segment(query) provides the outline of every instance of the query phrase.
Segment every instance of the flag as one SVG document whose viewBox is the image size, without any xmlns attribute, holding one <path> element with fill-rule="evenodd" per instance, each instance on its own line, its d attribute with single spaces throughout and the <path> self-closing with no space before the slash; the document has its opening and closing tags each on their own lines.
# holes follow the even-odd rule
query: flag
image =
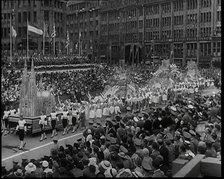
<svg viewBox="0 0 224 179">
<path fill-rule="evenodd" d="M 17 36 L 17 32 L 16 31 L 13 27 L 12 25 L 12 37 L 16 37 Z"/>
<path fill-rule="evenodd" d="M 67 37 L 65 49 L 66 48 L 69 46 L 69 32 L 67 30 Z"/>
<path fill-rule="evenodd" d="M 53 30 L 51 34 L 51 38 L 55 38 L 56 36 L 55 24 L 53 27 Z"/>
<path fill-rule="evenodd" d="M 30 25 L 28 25 L 28 31 L 35 33 L 39 35 L 43 35 L 43 31 L 40 29 Z"/>
<path fill-rule="evenodd" d="M 44 37 L 49 37 L 48 30 L 48 25 L 44 23 Z"/>
</svg>

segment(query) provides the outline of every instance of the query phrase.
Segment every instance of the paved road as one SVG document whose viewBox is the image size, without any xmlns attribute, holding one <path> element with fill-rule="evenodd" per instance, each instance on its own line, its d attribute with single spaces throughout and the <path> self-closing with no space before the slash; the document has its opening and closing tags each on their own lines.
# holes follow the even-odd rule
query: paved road
<svg viewBox="0 0 224 179">
<path fill-rule="evenodd" d="M 39 142 L 40 136 L 38 135 L 32 136 L 26 135 L 25 138 L 26 144 L 25 149 L 29 149 L 26 151 L 21 151 L 16 148 L 17 145 L 19 145 L 19 140 L 18 136 L 14 134 L 10 134 L 6 136 L 2 136 L 2 143 L 1 147 L 2 151 L 2 161 L 8 170 L 12 167 L 12 162 L 14 158 L 18 159 L 20 163 L 21 161 L 21 157 L 24 156 L 30 159 L 36 159 L 40 158 L 45 155 L 50 155 L 50 150 L 53 144 L 52 139 L 53 138 L 50 138 L 51 134 L 49 132 L 47 135 L 47 139 L 41 142 Z M 82 132 L 79 128 L 75 133 L 71 133 L 71 132 L 68 134 L 63 136 L 62 134 L 62 130 L 58 131 L 59 146 L 60 145 L 66 146 L 64 145 L 66 144 L 64 143 L 73 145 L 73 144 L 77 139 L 82 137 Z M 14 148 L 12 150 L 12 147 L 16 147 Z"/>
</svg>

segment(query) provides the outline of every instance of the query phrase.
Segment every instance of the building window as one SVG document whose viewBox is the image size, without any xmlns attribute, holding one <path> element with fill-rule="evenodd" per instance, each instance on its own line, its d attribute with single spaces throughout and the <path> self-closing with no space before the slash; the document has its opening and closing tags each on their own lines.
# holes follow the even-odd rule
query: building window
<svg viewBox="0 0 224 179">
<path fill-rule="evenodd" d="M 26 22 L 27 20 L 27 12 L 23 12 L 23 22 Z"/>
<path fill-rule="evenodd" d="M 190 43 L 188 44 L 187 45 L 187 56 L 190 57 L 198 55 L 197 54 L 197 43 Z"/>
<path fill-rule="evenodd" d="M 217 21 L 221 21 L 221 11 L 217 11 Z"/>
<path fill-rule="evenodd" d="M 49 12 L 48 11 L 44 11 L 44 19 L 45 21 L 49 21 Z"/>
<path fill-rule="evenodd" d="M 37 12 L 35 10 L 33 13 L 33 18 L 34 22 L 37 22 Z"/>
<path fill-rule="evenodd" d="M 33 7 L 36 7 L 36 0 L 33 0 Z"/>
<path fill-rule="evenodd" d="M 211 54 L 211 43 L 200 43 L 200 56 L 210 56 Z"/>
<path fill-rule="evenodd" d="M 18 16 L 18 22 L 21 23 L 21 13 L 19 11 Z"/>
<path fill-rule="evenodd" d="M 204 8 L 211 7 L 211 0 L 201 0 L 201 8 Z"/>
<path fill-rule="evenodd" d="M 189 10 L 193 9 L 197 9 L 197 0 L 187 0 L 187 9 Z"/>
<path fill-rule="evenodd" d="M 162 13 L 170 13 L 171 11 L 171 4 L 169 3 L 165 3 L 163 4 L 162 5 Z"/>
<path fill-rule="evenodd" d="M 32 21 L 29 19 L 31 19 L 30 12 L 28 12 L 28 21 Z"/>
<path fill-rule="evenodd" d="M 173 7 L 174 12 L 181 11 L 183 11 L 183 0 L 176 0 L 175 2 L 174 0 Z"/>
</svg>

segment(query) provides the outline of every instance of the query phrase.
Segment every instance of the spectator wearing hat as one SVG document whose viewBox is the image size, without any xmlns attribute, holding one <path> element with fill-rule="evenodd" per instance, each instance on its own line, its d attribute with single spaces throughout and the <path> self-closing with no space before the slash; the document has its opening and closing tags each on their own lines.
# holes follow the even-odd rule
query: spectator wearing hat
<svg viewBox="0 0 224 179">
<path fill-rule="evenodd" d="M 134 155 L 132 158 L 134 167 L 134 171 L 139 171 L 137 172 L 143 173 L 142 164 L 142 158 L 138 155 Z"/>
<path fill-rule="evenodd" d="M 120 149 L 121 152 L 118 153 L 119 158 L 120 157 L 124 164 L 124 168 L 127 168 L 132 169 L 133 168 L 133 164 L 131 159 L 127 154 L 128 151 L 127 150 L 125 147 L 121 146 Z"/>
<path fill-rule="evenodd" d="M 152 161 L 151 161 L 150 157 L 144 157 L 142 161 L 142 165 L 143 173 L 141 173 L 145 176 L 143 177 L 151 177 L 153 173 L 152 165 Z"/>
<path fill-rule="evenodd" d="M 212 144 L 212 141 L 208 140 L 207 142 L 206 140 L 206 145 L 207 149 L 205 153 L 206 158 L 207 157 L 210 157 L 217 158 L 217 153 L 214 148 Z"/>
<path fill-rule="evenodd" d="M 125 170 L 124 165 L 122 161 L 118 161 L 116 165 L 117 172 L 117 176 L 115 177 L 120 177 L 120 176 L 124 171 Z"/>
<path fill-rule="evenodd" d="M 100 174 L 105 176 L 105 174 L 104 174 L 106 170 L 112 168 L 111 163 L 109 161 L 105 160 L 104 160 L 100 162 L 99 167 L 99 173 L 97 175 L 100 173 Z"/>
<path fill-rule="evenodd" d="M 43 173 L 46 177 L 46 174 L 50 172 L 51 173 L 53 173 L 52 169 L 49 168 L 49 164 L 48 161 L 45 160 L 43 161 L 42 162 Z"/>
<path fill-rule="evenodd" d="M 117 170 L 114 168 L 110 168 L 108 169 L 104 172 L 105 178 L 115 178 L 117 174 Z"/>
<path fill-rule="evenodd" d="M 24 178 L 24 174 L 21 168 L 18 168 L 17 170 L 13 172 L 6 176 L 8 177 L 5 178 Z"/>
<path fill-rule="evenodd" d="M 197 138 L 196 137 L 196 133 L 192 130 L 189 131 L 189 132 L 191 135 L 190 144 L 190 148 L 192 152 L 196 155 L 197 153 L 197 147 L 199 142 Z"/>
<path fill-rule="evenodd" d="M 157 142 L 153 142 L 152 145 L 152 154 L 149 156 L 154 160 L 159 154 L 160 156 L 159 147 L 159 146 Z"/>
<path fill-rule="evenodd" d="M 44 173 L 43 172 L 43 167 L 42 169 L 41 165 L 39 161 L 35 161 L 34 164 L 36 166 L 35 175 L 37 178 L 41 178 L 42 177 Z"/>
<path fill-rule="evenodd" d="M 163 178 L 161 177 L 166 177 L 166 176 L 162 170 L 160 169 L 160 165 L 161 165 L 160 161 L 157 157 L 156 159 L 152 161 L 152 165 L 154 169 L 152 177 L 155 178 L 160 177 Z"/>
<path fill-rule="evenodd" d="M 187 152 L 186 147 L 183 143 L 180 147 L 180 153 L 178 157 L 179 159 L 190 160 L 192 159 L 192 155 L 191 157 Z"/>
<path fill-rule="evenodd" d="M 164 143 L 163 139 L 159 139 L 157 140 L 159 145 L 159 150 L 160 154 L 163 158 L 163 163 L 162 164 L 166 167 L 164 168 L 168 168 L 166 169 L 170 168 L 169 163 L 170 159 L 169 161 L 169 151 L 165 144 Z"/>
<path fill-rule="evenodd" d="M 25 173 L 29 173 L 37 171 L 36 170 L 36 166 L 31 162 L 29 162 L 27 166 L 25 168 Z"/>
<path fill-rule="evenodd" d="M 174 146 L 174 145 L 171 141 L 169 137 L 165 139 L 165 144 L 167 148 L 169 151 L 169 167 L 170 169 L 172 165 L 172 161 L 175 159 Z"/>
</svg>

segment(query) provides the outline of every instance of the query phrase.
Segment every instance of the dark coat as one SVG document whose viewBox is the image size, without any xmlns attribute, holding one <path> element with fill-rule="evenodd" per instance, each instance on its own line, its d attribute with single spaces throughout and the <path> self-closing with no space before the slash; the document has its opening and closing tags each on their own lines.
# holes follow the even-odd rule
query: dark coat
<svg viewBox="0 0 224 179">
<path fill-rule="evenodd" d="M 169 152 L 168 148 L 164 145 L 162 145 L 159 150 L 160 154 L 163 156 L 164 162 L 163 161 L 164 165 L 169 166 Z"/>
</svg>

